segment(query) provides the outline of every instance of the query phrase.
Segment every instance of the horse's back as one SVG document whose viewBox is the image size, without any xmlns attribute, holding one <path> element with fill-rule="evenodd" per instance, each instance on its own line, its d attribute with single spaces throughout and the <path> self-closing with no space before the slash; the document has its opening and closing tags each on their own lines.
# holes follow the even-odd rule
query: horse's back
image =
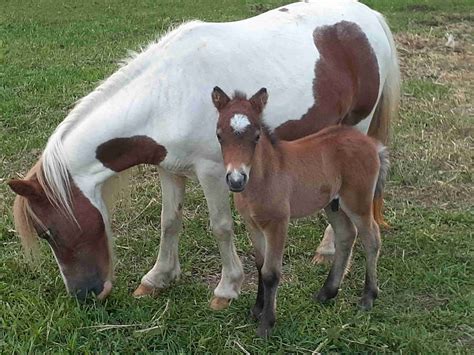
<svg viewBox="0 0 474 355">
<path fill-rule="evenodd" d="M 369 99 L 357 98 L 358 103 L 344 103 L 348 108 L 360 114 L 353 121 L 366 117 L 372 110 L 379 96 L 386 74 L 389 69 L 391 53 L 389 43 L 380 24 L 376 12 L 364 5 L 354 1 L 323 1 L 300 2 L 281 7 L 252 18 L 228 23 L 203 23 L 196 27 L 193 35 L 189 35 L 181 45 L 190 51 L 190 59 L 200 68 L 196 71 L 203 74 L 209 82 L 209 90 L 216 84 L 226 91 L 238 89 L 244 92 L 252 92 L 265 85 L 271 95 L 264 119 L 273 130 L 289 120 L 300 121 L 311 108 L 319 104 L 317 100 L 323 91 L 318 87 L 318 79 L 323 83 L 324 75 L 318 74 L 317 66 L 323 56 L 329 56 L 324 52 L 326 43 L 336 42 L 335 33 L 346 40 L 341 50 L 347 53 L 342 66 L 349 66 L 351 61 L 357 63 L 359 74 L 358 82 L 371 85 L 371 95 Z M 329 107 L 332 116 L 347 114 L 338 112 L 341 100 L 349 101 L 336 95 L 342 90 L 335 87 L 336 97 L 333 101 L 320 98 L 322 103 Z M 368 61 L 357 53 L 357 47 L 365 45 L 369 54 L 374 56 L 371 62 L 371 71 L 366 70 Z M 325 76 L 336 86 L 338 79 L 333 74 L 338 68 L 331 71 L 323 68 Z M 296 135 L 301 136 L 317 131 L 319 127 L 308 128 L 296 122 L 295 126 L 302 126 L 303 133 Z M 325 126 L 324 118 L 321 114 L 315 119 L 322 122 L 321 128 Z M 335 25 L 335 31 L 325 30 Z M 348 88 L 340 85 L 343 91 Z M 354 42 L 353 38 L 362 40 Z M 190 48 L 196 48 L 193 52 Z"/>
</svg>

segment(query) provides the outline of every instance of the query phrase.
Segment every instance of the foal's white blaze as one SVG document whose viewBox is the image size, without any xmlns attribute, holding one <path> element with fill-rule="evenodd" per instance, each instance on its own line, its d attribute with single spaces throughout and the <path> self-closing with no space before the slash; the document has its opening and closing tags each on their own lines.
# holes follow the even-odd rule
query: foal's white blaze
<svg viewBox="0 0 474 355">
<path fill-rule="evenodd" d="M 232 118 L 230 123 L 232 128 L 233 128 L 234 132 L 239 133 L 243 133 L 250 124 L 250 122 L 247 116 L 242 114 L 235 114 Z"/>
<path fill-rule="evenodd" d="M 245 174 L 247 177 L 247 182 L 249 178 L 250 168 L 250 167 L 245 164 L 241 164 L 239 168 L 235 168 L 232 164 L 228 164 L 227 167 L 227 174 L 231 173 L 230 174 L 230 177 L 236 179 L 238 179 L 239 178 L 241 174 Z"/>
</svg>

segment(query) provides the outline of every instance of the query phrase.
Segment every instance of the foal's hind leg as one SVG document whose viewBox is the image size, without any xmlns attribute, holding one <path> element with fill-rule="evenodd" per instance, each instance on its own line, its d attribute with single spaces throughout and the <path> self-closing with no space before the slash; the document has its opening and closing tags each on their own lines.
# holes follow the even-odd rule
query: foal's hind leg
<svg viewBox="0 0 474 355">
<path fill-rule="evenodd" d="M 160 178 L 162 197 L 161 226 L 161 239 L 158 257 L 154 267 L 143 277 L 140 285 L 134 292 L 134 297 L 140 297 L 152 293 L 156 290 L 162 289 L 166 287 L 180 275 L 180 267 L 178 253 L 178 235 L 182 228 L 182 209 L 185 190 L 185 178 L 170 173 L 160 168 Z"/>
<path fill-rule="evenodd" d="M 365 310 L 371 309 L 374 301 L 377 298 L 379 290 L 377 284 L 377 262 L 381 245 L 381 241 L 379 227 L 373 216 L 371 199 L 367 197 L 371 194 L 367 192 L 364 193 L 360 192 L 358 193 L 347 193 L 345 197 L 341 202 L 341 206 L 346 213 L 357 228 L 359 237 L 363 244 L 366 254 L 366 268 L 365 285 L 363 295 L 360 301 L 360 307 Z"/>
<path fill-rule="evenodd" d="M 242 265 L 236 251 L 233 241 L 233 224 L 229 202 L 229 195 L 228 188 L 225 182 L 222 164 L 210 162 L 205 164 L 201 164 L 197 169 L 197 173 L 199 181 L 204 191 L 208 206 L 211 226 L 214 235 L 217 240 L 222 262 L 222 273 L 220 282 L 214 291 L 214 297 L 211 302 L 210 307 L 215 310 L 221 310 L 228 307 L 232 299 L 236 299 L 239 294 L 244 275 Z"/>
<path fill-rule="evenodd" d="M 330 223 L 334 230 L 335 234 L 335 254 L 332 266 L 328 276 L 322 288 L 314 297 L 319 301 L 324 302 L 335 297 L 337 294 L 349 261 L 357 232 L 353 224 L 345 213 L 340 208 L 337 212 L 332 210 L 330 206 L 325 209 Z"/>
<path fill-rule="evenodd" d="M 359 233 L 359 237 L 363 244 L 366 254 L 366 269 L 365 284 L 363 294 L 359 304 L 362 309 L 369 310 L 373 307 L 373 301 L 377 298 L 379 291 L 377 284 L 377 263 L 381 245 L 381 241 L 379 227 L 371 214 L 367 216 L 351 216 L 351 220 L 356 224 Z"/>
</svg>

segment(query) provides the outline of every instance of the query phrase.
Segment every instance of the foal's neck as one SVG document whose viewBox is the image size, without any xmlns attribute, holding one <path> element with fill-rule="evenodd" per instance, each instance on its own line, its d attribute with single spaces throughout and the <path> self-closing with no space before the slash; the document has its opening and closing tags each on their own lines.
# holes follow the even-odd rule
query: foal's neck
<svg viewBox="0 0 474 355">
<path fill-rule="evenodd" d="M 262 132 L 261 137 L 256 146 L 254 156 L 252 167 L 252 178 L 256 178 L 260 180 L 264 180 L 267 176 L 274 173 L 281 168 L 281 164 L 282 160 L 281 151 L 278 142 L 273 142 L 268 132 L 263 132 L 264 128 L 262 128 Z"/>
</svg>

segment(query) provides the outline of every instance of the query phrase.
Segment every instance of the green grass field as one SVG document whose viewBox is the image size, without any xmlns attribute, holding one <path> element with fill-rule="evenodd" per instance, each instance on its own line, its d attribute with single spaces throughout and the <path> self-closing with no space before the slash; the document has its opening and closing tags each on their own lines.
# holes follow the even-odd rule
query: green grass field
<svg viewBox="0 0 474 355">
<path fill-rule="evenodd" d="M 326 224 L 322 216 L 292 223 L 284 265 L 284 278 L 279 291 L 277 327 L 268 342 L 255 337 L 255 324 L 247 314 L 255 298 L 255 279 L 250 246 L 241 223 L 236 215 L 236 244 L 247 274 L 242 294 L 227 311 L 213 312 L 207 307 L 220 273 L 220 258 L 208 225 L 207 212 L 201 189 L 189 182 L 180 252 L 183 274 L 179 282 L 155 298 L 133 299 L 131 294 L 142 276 L 154 263 L 159 243 L 160 199 L 156 169 L 145 167 L 135 176 L 131 204 L 121 206 L 114 217 L 117 277 L 112 295 L 103 303 L 80 304 L 68 296 L 49 248 L 43 244 L 41 261 L 33 268 L 25 262 L 12 222 L 11 207 L 14 197 L 4 182 L 25 173 L 37 158 L 54 128 L 65 116 L 75 101 L 90 91 L 117 68 L 116 62 L 127 55 L 127 49 L 137 50 L 172 25 L 190 19 L 229 21 L 248 17 L 290 1 L 197 0 L 125 1 L 22 1 L 0 0 L 0 333 L 0 353 L 53 352 L 96 352 L 231 353 L 388 352 L 411 353 L 474 353 L 474 319 L 473 160 L 473 17 L 474 5 L 469 1 L 451 1 L 371 0 L 366 3 L 386 14 L 396 35 L 403 75 L 402 117 L 395 123 L 391 147 L 393 164 L 387 188 L 387 218 L 392 228 L 383 231 L 383 248 L 379 266 L 381 293 L 372 312 L 360 312 L 356 305 L 363 282 L 363 253 L 358 245 L 352 267 L 335 302 L 323 306 L 312 301 L 311 295 L 323 285 L 328 267 L 309 264 Z M 445 47 L 446 33 L 453 34 L 456 44 L 454 48 Z"/>
</svg>

